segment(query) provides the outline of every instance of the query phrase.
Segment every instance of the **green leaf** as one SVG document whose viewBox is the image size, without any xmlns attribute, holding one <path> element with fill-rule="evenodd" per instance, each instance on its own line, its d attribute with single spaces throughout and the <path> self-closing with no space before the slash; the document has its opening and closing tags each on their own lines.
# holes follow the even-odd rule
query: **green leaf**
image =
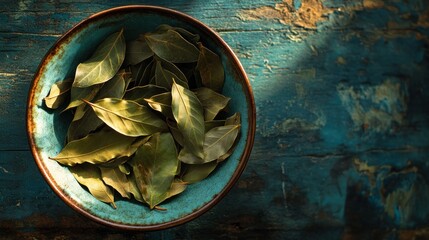
<svg viewBox="0 0 429 240">
<path fill-rule="evenodd" d="M 170 91 L 165 93 L 161 93 L 145 99 L 149 106 L 156 111 L 163 113 L 163 115 L 169 118 L 174 118 L 172 112 L 171 105 L 172 99 Z"/>
<path fill-rule="evenodd" d="M 132 165 L 137 185 L 142 195 L 146 202 L 150 207 L 152 209 L 166 199 L 178 167 L 177 152 L 173 138 L 170 133 L 155 133 L 149 140 L 138 149 L 134 157 L 130 163 Z"/>
<path fill-rule="evenodd" d="M 72 165 L 84 163 L 86 162 L 95 164 L 100 163 L 104 163 L 114 158 L 126 156 L 130 156 L 137 150 L 132 144 L 136 138 L 125 136 L 114 131 L 100 131 L 89 135 L 81 139 L 69 142 L 60 152 L 57 156 L 50 158 L 62 164 L 71 166 Z"/>
<path fill-rule="evenodd" d="M 203 150 L 204 152 L 203 157 L 199 157 L 194 154 L 186 147 L 181 150 L 179 154 L 179 160 L 185 163 L 190 164 L 201 164 L 210 162 L 215 160 L 227 153 L 230 150 L 234 143 L 236 138 L 237 138 L 240 127 L 240 125 L 228 125 L 226 126 L 216 127 L 212 129 L 205 134 L 204 146 Z"/>
<path fill-rule="evenodd" d="M 213 172 L 217 165 L 217 161 L 212 161 L 207 163 L 201 164 L 197 164 L 187 165 L 181 179 L 185 182 L 190 183 L 195 183 L 200 181 L 204 179 L 208 176 L 209 176 L 211 172 Z"/>
<path fill-rule="evenodd" d="M 190 152 L 199 157 L 203 158 L 204 129 L 204 122 L 203 109 L 201 104 L 196 95 L 191 91 L 173 82 L 171 93 L 172 99 L 172 111 L 178 127 L 184 138 L 184 146 L 188 148 Z"/>
<path fill-rule="evenodd" d="M 87 87 L 108 81 L 117 73 L 122 64 L 125 57 L 126 44 L 122 28 L 122 30 L 111 35 L 104 40 L 98 47 L 92 55 L 87 61 L 80 63 L 77 67 L 74 81 L 73 86 L 82 88 Z"/>
<path fill-rule="evenodd" d="M 161 33 L 148 33 L 144 36 L 149 46 L 154 53 L 158 56 L 170 62 L 179 63 L 194 62 L 198 60 L 199 50 L 194 45 L 183 38 L 180 34 L 173 30 L 168 30 Z"/>
<path fill-rule="evenodd" d="M 72 174 L 79 183 L 87 187 L 90 193 L 97 199 L 104 202 L 111 204 L 115 209 L 116 207 L 114 201 L 114 193 L 111 188 L 102 181 L 101 176 L 100 169 L 93 165 L 89 164 L 84 164 L 80 165 L 76 165 L 72 167 L 69 167 L 69 169 Z"/>
<path fill-rule="evenodd" d="M 225 75 L 223 66 L 219 56 L 208 49 L 201 44 L 199 44 L 200 53 L 199 55 L 198 62 L 196 68 L 199 73 L 203 86 L 210 88 L 218 92 L 221 92 L 224 82 Z"/>
<path fill-rule="evenodd" d="M 230 100 L 230 98 L 226 97 L 225 96 L 214 91 L 208 88 L 202 87 L 204 88 L 199 88 L 195 90 L 195 92 L 202 105 L 204 109 L 204 115 L 205 121 L 210 121 L 214 119 L 221 110 L 225 109 L 225 108 Z"/>
<path fill-rule="evenodd" d="M 156 85 L 169 89 L 170 89 L 174 79 L 177 83 L 186 88 L 189 88 L 185 78 L 184 82 L 183 80 L 182 80 L 176 75 L 172 72 L 163 68 L 161 64 L 162 63 L 158 61 L 157 63 L 156 61 L 155 75 L 155 79 Z"/>
<path fill-rule="evenodd" d="M 56 109 L 68 99 L 70 92 L 72 81 L 71 79 L 67 79 L 62 81 L 57 82 L 52 85 L 48 96 L 45 97 L 44 100 L 46 106 L 51 109 Z"/>
<path fill-rule="evenodd" d="M 145 39 L 143 38 L 139 38 L 139 39 L 129 42 L 128 43 L 126 49 L 125 59 L 124 61 L 126 65 L 135 65 L 153 56 L 153 52 L 152 51 L 149 47 Z"/>
<path fill-rule="evenodd" d="M 120 167 L 113 168 L 99 167 L 101 171 L 101 176 L 104 183 L 110 186 L 118 192 L 122 197 L 130 199 L 132 197 L 130 196 L 131 188 L 130 183 L 127 178 L 127 175 L 122 172 L 119 168 Z"/>
<path fill-rule="evenodd" d="M 149 109 L 135 102 L 127 100 L 123 100 L 115 98 L 104 98 L 94 103 L 86 102 L 91 106 L 98 117 L 110 127 L 118 132 L 127 136 L 142 136 L 149 135 L 153 133 L 167 130 L 167 124 Z"/>
<path fill-rule="evenodd" d="M 131 100 L 136 102 L 142 105 L 146 104 L 145 98 L 150 98 L 155 95 L 167 92 L 168 90 L 162 87 L 160 87 L 155 85 L 149 84 L 147 85 L 141 86 L 137 86 L 126 91 L 124 97 L 122 97 L 126 100 Z"/>
</svg>

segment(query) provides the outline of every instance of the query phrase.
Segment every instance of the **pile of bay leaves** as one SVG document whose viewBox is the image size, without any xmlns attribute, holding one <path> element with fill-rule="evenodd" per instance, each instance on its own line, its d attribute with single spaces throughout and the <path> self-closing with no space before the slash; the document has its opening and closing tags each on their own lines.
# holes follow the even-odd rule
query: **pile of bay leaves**
<svg viewBox="0 0 429 240">
<path fill-rule="evenodd" d="M 181 28 L 161 24 L 155 31 L 143 33 L 135 40 L 126 42 L 123 30 L 113 33 L 102 41 L 87 60 L 77 66 L 74 78 L 57 82 L 51 86 L 50 94 L 43 99 L 47 107 L 53 109 L 63 108 L 62 112 L 71 112 L 74 117 L 68 128 L 65 147 L 57 155 L 50 158 L 68 167 L 78 182 L 87 188 L 94 197 L 117 208 L 114 201 L 116 195 L 146 203 L 151 209 L 164 209 L 158 205 L 165 200 L 184 191 L 187 185 L 204 179 L 215 169 L 218 164 L 230 156 L 238 139 L 240 128 L 240 116 L 239 112 L 232 114 L 228 113 L 228 104 L 231 99 L 221 94 L 225 77 L 224 69 L 219 56 L 204 46 L 198 35 Z"/>
</svg>

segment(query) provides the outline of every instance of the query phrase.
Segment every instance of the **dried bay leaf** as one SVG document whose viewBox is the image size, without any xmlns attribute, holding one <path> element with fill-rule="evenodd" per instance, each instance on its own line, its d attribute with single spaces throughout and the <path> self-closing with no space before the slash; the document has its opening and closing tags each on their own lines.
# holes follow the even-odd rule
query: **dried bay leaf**
<svg viewBox="0 0 429 240">
<path fill-rule="evenodd" d="M 83 138 L 98 128 L 103 125 L 104 122 L 98 118 L 96 114 L 91 110 L 87 110 L 89 111 L 86 111 L 81 119 L 74 121 L 71 122 L 68 129 L 67 134 L 67 140 L 68 142 Z"/>
<path fill-rule="evenodd" d="M 238 112 L 226 119 L 225 124 L 225 126 L 230 125 L 237 125 L 241 124 L 241 116 L 239 112 Z M 223 161 L 227 159 L 233 152 L 238 141 L 239 137 L 237 137 L 232 146 L 228 151 L 217 159 L 217 161 L 218 163 Z"/>
<path fill-rule="evenodd" d="M 178 179 L 174 179 L 173 183 L 171 184 L 170 188 L 167 192 L 166 196 L 164 200 L 165 200 L 181 193 L 186 189 L 187 185 L 187 183 L 182 181 L 183 180 Z"/>
<path fill-rule="evenodd" d="M 160 63 L 162 68 L 169 71 L 178 77 L 174 79 L 177 80 L 178 80 L 183 82 L 187 84 L 187 78 L 180 68 L 173 63 L 167 61 L 159 57 L 157 57 L 153 59 L 155 59 L 155 62 L 159 62 Z M 181 85 L 184 86 L 186 85 Z"/>
<path fill-rule="evenodd" d="M 97 199 L 104 202 L 108 203 L 112 205 L 112 207 L 116 208 L 114 201 L 114 193 L 111 188 L 102 181 L 101 176 L 100 169 L 93 165 L 89 164 L 84 164 L 80 165 L 76 165 L 68 168 L 77 181 L 81 184 L 87 187 L 90 193 Z"/>
<path fill-rule="evenodd" d="M 214 160 L 227 153 L 234 143 L 238 135 L 239 130 L 241 125 L 228 125 L 214 128 L 208 132 L 205 137 L 204 146 L 204 155 L 205 153 L 204 161 L 207 162 Z"/>
<path fill-rule="evenodd" d="M 211 172 L 213 172 L 217 165 L 217 161 L 212 161 L 207 163 L 201 164 L 197 164 L 187 165 L 183 174 L 181 178 L 184 182 L 191 183 L 195 183 L 200 181 L 204 179 L 208 176 L 209 176 Z"/>
<path fill-rule="evenodd" d="M 177 27 L 173 27 L 169 25 L 165 24 L 163 24 L 159 26 L 158 27 L 156 30 L 158 32 L 163 32 L 169 30 L 173 30 L 177 32 L 184 38 L 188 41 L 194 44 L 198 44 L 196 43 L 200 40 L 200 36 L 198 34 L 194 34 L 183 28 Z"/>
<path fill-rule="evenodd" d="M 101 171 L 101 176 L 104 183 L 110 186 L 118 192 L 122 197 L 130 199 L 132 197 L 130 196 L 131 188 L 130 183 L 127 178 L 127 175 L 122 172 L 119 168 L 120 167 L 113 168 L 99 167 Z"/>
<path fill-rule="evenodd" d="M 151 136 L 149 140 L 139 148 L 130 163 L 133 168 L 133 173 L 134 173 L 137 185 L 145 201 L 150 207 L 152 209 L 166 199 L 178 167 L 177 151 L 175 145 L 173 137 L 170 133 L 156 133 Z"/>
<path fill-rule="evenodd" d="M 215 91 L 208 88 L 203 87 L 195 90 L 195 92 L 202 105 L 204 109 L 204 115 L 205 121 L 210 121 L 214 119 L 221 110 L 225 109 L 225 108 L 230 100 L 230 98 L 216 92 Z"/>
<path fill-rule="evenodd" d="M 130 168 L 128 164 L 122 164 L 118 165 L 119 172 L 120 171 L 125 174 L 128 175 L 132 172 L 131 171 Z"/>
<path fill-rule="evenodd" d="M 241 114 L 238 112 L 234 114 L 230 117 L 226 119 L 225 124 L 226 125 L 237 125 L 241 124 Z"/>
<path fill-rule="evenodd" d="M 197 62 L 199 54 L 199 50 L 194 45 L 183 38 L 180 34 L 173 30 L 170 29 L 166 31 L 161 33 L 146 33 L 144 36 L 149 46 L 154 53 L 158 56 L 170 62 L 178 63 Z"/>
<path fill-rule="evenodd" d="M 170 131 L 173 136 L 175 141 L 181 146 L 183 147 L 184 145 L 184 138 L 182 134 L 178 128 L 177 124 L 174 120 L 166 118 L 168 119 L 166 121 Z"/>
<path fill-rule="evenodd" d="M 152 74 L 151 70 L 153 65 L 154 65 L 154 61 L 153 58 L 149 58 L 136 65 L 133 65 L 130 67 L 131 71 L 131 75 L 135 86 L 142 86 L 148 84 L 151 77 L 153 76 L 154 72 Z"/>
<path fill-rule="evenodd" d="M 65 80 L 59 81 L 53 84 L 51 87 L 49 94 L 44 99 L 45 104 L 48 108 L 52 109 L 56 109 L 57 108 L 67 100 L 69 96 L 72 83 L 72 79 L 67 79 Z"/>
<path fill-rule="evenodd" d="M 162 87 L 156 86 L 158 85 L 149 84 L 147 85 L 141 86 L 137 86 L 126 91 L 124 97 L 122 97 L 126 100 L 131 100 L 136 102 L 142 105 L 146 104 L 145 98 L 150 98 L 155 95 L 167 92 L 168 90 Z"/>
<path fill-rule="evenodd" d="M 152 51 L 149 47 L 145 39 L 143 38 L 139 38 L 139 39 L 132 41 L 128 42 L 126 46 L 126 50 L 125 59 L 124 61 L 126 65 L 135 65 L 153 56 L 153 52 Z"/>
<path fill-rule="evenodd" d="M 127 161 L 131 159 L 131 157 L 126 157 L 126 156 L 124 157 L 120 157 L 112 159 L 104 163 L 99 164 L 100 167 L 111 168 L 115 168 L 126 163 Z"/>
<path fill-rule="evenodd" d="M 86 105 L 82 104 L 80 105 L 75 109 L 73 117 L 72 122 L 80 120 L 84 115 L 87 110 L 88 109 Z"/>
<path fill-rule="evenodd" d="M 68 141 L 76 140 L 85 136 L 99 127 L 104 123 L 100 118 L 98 118 L 94 111 L 90 110 L 85 110 L 89 107 L 86 105 L 81 105 L 76 109 L 75 117 L 69 127 L 67 137 Z M 117 75 L 107 82 L 103 84 L 97 95 L 93 99 L 97 100 L 105 98 L 121 98 L 124 94 L 127 80 L 125 79 L 129 77 L 124 71 L 120 71 Z M 83 114 L 78 120 L 75 120 L 76 116 L 76 113 L 81 113 L 82 110 Z"/>
<path fill-rule="evenodd" d="M 225 125 L 225 120 L 212 120 L 210 121 L 205 121 L 205 132 L 207 132 L 212 129 L 216 127 L 223 126 Z"/>
<path fill-rule="evenodd" d="M 172 84 L 174 79 L 177 83 L 186 88 L 189 88 L 187 82 L 186 78 L 183 80 L 181 79 L 176 75 L 172 72 L 162 67 L 161 62 L 157 61 L 159 62 L 156 62 L 155 75 L 155 82 L 157 86 L 163 87 L 169 89 L 171 89 Z"/>
<path fill-rule="evenodd" d="M 165 92 L 167 93 L 161 93 L 145 99 L 149 106 L 156 111 L 163 113 L 163 115 L 169 118 L 173 119 L 174 117 L 172 113 L 171 103 L 172 101 L 171 93 L 169 92 Z"/>
<path fill-rule="evenodd" d="M 172 86 L 171 92 L 172 100 L 172 109 L 173 115 L 177 123 L 178 128 L 183 136 L 184 146 L 189 149 L 190 152 L 197 156 L 202 158 L 204 157 L 203 152 L 204 135 L 205 131 L 204 123 L 203 108 L 200 102 L 195 94 L 191 91 L 181 86 L 174 82 Z"/>
<path fill-rule="evenodd" d="M 181 162 L 188 164 L 201 164 L 213 161 L 217 159 L 225 154 L 230 150 L 234 143 L 239 133 L 240 125 L 227 125 L 213 128 L 205 134 L 204 146 L 203 151 L 203 157 L 199 157 L 194 154 L 186 147 L 181 150 L 178 157 Z"/>
<path fill-rule="evenodd" d="M 137 201 L 144 203 L 146 201 L 143 198 L 143 197 L 137 184 L 137 179 L 136 181 L 135 175 L 132 171 L 128 177 L 127 175 L 128 180 L 130 184 L 130 192 L 134 197 Z"/>
<path fill-rule="evenodd" d="M 225 75 L 223 66 L 219 56 L 201 44 L 199 45 L 200 52 L 196 68 L 198 72 L 202 82 L 203 86 L 213 89 L 214 91 L 221 92 L 224 83 Z"/>
<path fill-rule="evenodd" d="M 72 108 L 77 107 L 84 103 L 83 100 L 90 101 L 95 97 L 103 85 L 104 84 L 96 84 L 98 85 L 93 85 L 89 87 L 84 88 L 74 87 L 72 85 L 71 92 L 71 97 L 69 105 L 67 106 L 65 110 L 71 109 Z"/>
<path fill-rule="evenodd" d="M 119 157 L 130 156 L 138 149 L 132 145 L 135 139 L 135 138 L 123 135 L 111 130 L 109 131 L 100 131 L 89 135 L 81 139 L 69 142 L 60 152 L 57 156 L 50 158 L 62 164 L 71 166 L 72 165 L 84 163 L 86 162 L 95 164 L 108 162 L 110 160 Z"/>
<path fill-rule="evenodd" d="M 111 79 L 118 71 L 122 64 L 125 57 L 126 44 L 122 29 L 121 31 L 112 34 L 103 41 L 97 48 L 90 58 L 86 61 L 78 65 L 76 71 L 75 78 L 73 83 L 73 87 L 77 87 L 82 88 L 87 87 L 105 82 Z"/>
<path fill-rule="evenodd" d="M 130 75 L 123 70 L 121 70 L 110 80 L 103 84 L 101 88 L 93 100 L 94 101 L 105 98 L 122 98 L 124 94 L 126 89 L 127 83 L 129 81 Z"/>
<path fill-rule="evenodd" d="M 94 103 L 86 102 L 91 106 L 98 117 L 110 127 L 118 132 L 127 136 L 145 136 L 153 133 L 167 130 L 167 126 L 165 122 L 156 115 L 156 114 L 146 107 L 132 101 L 113 98 L 104 98 Z"/>
</svg>

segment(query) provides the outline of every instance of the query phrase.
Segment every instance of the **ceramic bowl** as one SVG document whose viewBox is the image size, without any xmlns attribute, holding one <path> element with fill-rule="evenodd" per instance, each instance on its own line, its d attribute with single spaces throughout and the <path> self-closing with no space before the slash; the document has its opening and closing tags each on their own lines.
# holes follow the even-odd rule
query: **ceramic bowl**
<svg viewBox="0 0 429 240">
<path fill-rule="evenodd" d="M 45 179 L 57 195 L 73 209 L 87 217 L 100 223 L 113 227 L 124 229 L 151 230 L 158 230 L 178 225 L 196 218 L 219 202 L 228 192 L 244 170 L 252 148 L 255 131 L 255 107 L 252 91 L 244 69 L 231 49 L 221 38 L 218 34 L 199 21 L 189 16 L 174 10 L 151 6 L 125 6 L 107 10 L 96 14 L 84 20 L 63 35 L 54 45 L 42 60 L 30 88 L 28 100 L 27 119 L 27 128 L 30 146 L 37 165 Z M 110 34 L 124 27 L 124 34 L 127 40 L 135 39 L 140 32 L 153 31 L 159 24 L 168 24 L 173 26 L 182 27 L 200 35 L 203 42 L 206 46 L 219 54 L 224 65 L 226 75 L 223 93 L 232 98 L 230 104 L 231 112 L 240 112 L 242 117 L 241 137 L 234 152 L 230 158 L 221 164 L 219 168 L 206 179 L 198 183 L 189 185 L 186 191 L 163 204 L 167 211 L 150 210 L 146 205 L 126 200 L 116 200 L 117 210 L 108 205 L 97 200 L 78 184 L 67 168 L 48 158 L 57 154 L 63 148 L 66 131 L 71 119 L 56 111 L 50 111 L 43 105 L 43 99 L 48 93 L 52 84 L 73 74 L 79 62 L 84 61 L 100 42 Z"/>
</svg>

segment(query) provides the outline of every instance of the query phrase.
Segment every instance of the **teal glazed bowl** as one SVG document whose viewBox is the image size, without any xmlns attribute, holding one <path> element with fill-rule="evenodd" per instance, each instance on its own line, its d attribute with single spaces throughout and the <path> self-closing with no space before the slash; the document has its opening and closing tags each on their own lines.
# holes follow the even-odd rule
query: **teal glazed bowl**
<svg viewBox="0 0 429 240">
<path fill-rule="evenodd" d="M 28 97 L 27 116 L 27 129 L 30 147 L 37 165 L 47 182 L 56 194 L 67 204 L 76 211 L 97 222 L 116 228 L 134 230 L 159 230 L 185 223 L 201 215 L 220 201 L 227 193 L 238 179 L 247 164 L 254 141 L 256 112 L 252 90 L 245 72 L 239 60 L 228 45 L 223 41 L 219 35 L 198 20 L 177 11 L 165 8 L 152 6 L 124 6 L 103 11 L 87 18 L 75 26 L 61 37 L 48 52 L 42 60 L 32 82 Z M 44 106 L 43 99 L 48 93 L 52 84 L 65 78 L 71 76 L 80 62 L 84 61 L 100 42 L 110 34 L 123 28 L 126 40 L 136 39 L 140 32 L 153 31 L 160 23 L 185 28 L 192 32 L 199 34 L 203 43 L 209 48 L 219 54 L 225 69 L 225 82 L 223 90 L 223 94 L 231 97 L 230 107 L 232 112 L 240 112 L 242 119 L 241 135 L 234 152 L 229 159 L 221 164 L 218 169 L 207 178 L 201 182 L 189 185 L 185 192 L 162 204 L 167 211 L 150 210 L 146 205 L 127 200 L 117 199 L 116 204 L 117 208 L 113 209 L 110 205 L 101 202 L 96 199 L 87 191 L 79 185 L 67 168 L 48 158 L 55 155 L 63 148 L 65 137 L 71 118 L 56 111 L 50 111 Z"/>
</svg>

